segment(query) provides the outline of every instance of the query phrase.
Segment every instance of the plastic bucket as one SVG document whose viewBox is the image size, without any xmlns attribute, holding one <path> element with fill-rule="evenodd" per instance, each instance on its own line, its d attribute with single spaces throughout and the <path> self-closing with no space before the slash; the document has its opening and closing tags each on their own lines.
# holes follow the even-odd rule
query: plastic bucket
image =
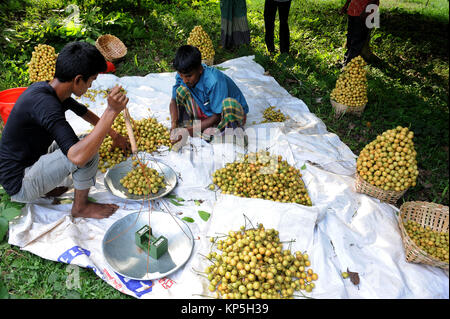
<svg viewBox="0 0 450 319">
<path fill-rule="evenodd" d="M 27 88 L 28 87 L 21 87 L 17 88 L 14 88 L 5 90 L 0 92 L 0 115 L 4 123 L 6 124 L 9 115 L 14 105 L 18 98 Z"/>
</svg>

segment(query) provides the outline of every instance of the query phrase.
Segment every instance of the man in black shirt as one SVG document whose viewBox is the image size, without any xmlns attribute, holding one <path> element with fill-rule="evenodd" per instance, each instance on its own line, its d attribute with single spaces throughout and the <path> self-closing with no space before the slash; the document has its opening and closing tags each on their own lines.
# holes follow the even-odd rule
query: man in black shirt
<svg viewBox="0 0 450 319">
<path fill-rule="evenodd" d="M 114 145 L 123 149 L 129 149 L 129 144 L 126 138 L 120 135 L 111 128 L 115 118 L 127 105 L 128 99 L 121 91 L 119 86 L 113 88 L 107 99 L 108 104 L 101 118 L 73 99 L 71 95 L 81 96 L 86 92 L 99 73 L 106 71 L 106 61 L 96 47 L 84 42 L 74 42 L 66 45 L 58 55 L 54 80 L 34 83 L 19 97 L 9 116 L 0 141 L 0 183 L 15 202 L 30 203 L 46 194 L 59 185 L 68 175 L 72 174 L 75 191 L 71 212 L 74 217 L 105 218 L 117 211 L 118 205 L 94 203 L 88 200 L 89 188 L 94 185 L 99 160 L 98 151 L 107 133 L 113 138 Z M 83 140 L 79 139 L 65 117 L 65 112 L 70 109 L 95 127 Z M 50 153 L 47 151 L 54 140 L 58 144 L 58 149 Z"/>
</svg>

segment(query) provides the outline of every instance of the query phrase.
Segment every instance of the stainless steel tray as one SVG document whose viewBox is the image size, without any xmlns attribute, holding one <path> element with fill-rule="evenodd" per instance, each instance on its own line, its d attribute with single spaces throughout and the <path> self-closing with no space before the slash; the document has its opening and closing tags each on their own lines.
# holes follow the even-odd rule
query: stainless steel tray
<svg viewBox="0 0 450 319">
<path fill-rule="evenodd" d="M 132 213 L 116 221 L 107 231 L 104 236 L 102 244 L 103 254 L 108 265 L 115 271 L 121 275 L 128 278 L 138 280 L 151 280 L 164 277 L 174 272 L 184 265 L 190 257 L 193 250 L 194 242 L 192 233 L 188 225 L 180 219 L 165 212 L 157 211 L 150 212 L 150 225 L 155 237 L 162 235 L 168 239 L 168 252 L 158 259 L 154 259 L 147 254 L 147 252 L 138 247 L 135 242 L 135 232 L 145 225 L 149 225 L 149 211 L 145 212 L 138 212 Z"/>
<path fill-rule="evenodd" d="M 156 194 L 142 195 L 138 195 L 130 194 L 126 188 L 120 184 L 120 180 L 128 174 L 133 168 L 132 163 L 132 159 L 128 158 L 127 160 L 116 165 L 107 171 L 104 178 L 104 182 L 106 189 L 114 195 L 124 199 L 141 200 L 152 200 L 163 197 L 171 192 L 175 187 L 177 183 L 177 176 L 174 170 L 162 162 L 147 156 L 139 156 L 140 160 L 147 165 L 147 166 L 157 170 L 159 174 L 163 176 L 166 186 L 158 191 Z"/>
</svg>

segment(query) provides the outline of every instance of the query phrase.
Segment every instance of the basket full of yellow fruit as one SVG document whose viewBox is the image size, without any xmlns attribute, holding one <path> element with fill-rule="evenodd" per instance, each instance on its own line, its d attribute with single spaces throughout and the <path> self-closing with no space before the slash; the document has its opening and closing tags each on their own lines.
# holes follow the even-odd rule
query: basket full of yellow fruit
<svg viewBox="0 0 450 319">
<path fill-rule="evenodd" d="M 399 226 L 405 251 L 406 259 L 408 262 L 421 263 L 441 268 L 448 271 L 449 269 L 449 207 L 434 203 L 417 201 L 415 202 L 406 202 L 400 207 L 400 211 L 398 217 Z"/>
<path fill-rule="evenodd" d="M 377 136 L 377 138 L 364 147 L 357 159 L 357 166 L 355 188 L 358 193 L 362 193 L 377 198 L 382 201 L 395 204 L 400 197 L 406 192 L 408 188 L 416 186 L 416 181 L 418 174 L 418 170 L 413 140 L 414 133 L 405 127 L 398 126 L 394 129 L 388 130 Z"/>
<path fill-rule="evenodd" d="M 213 44 L 208 34 L 204 30 L 201 25 L 197 25 L 191 31 L 187 41 L 187 44 L 198 48 L 201 54 L 202 58 L 202 62 L 210 66 L 214 64 L 214 57 L 215 53 Z"/>
<path fill-rule="evenodd" d="M 339 116 L 346 113 L 353 113 L 357 115 L 361 115 L 368 101 L 367 96 L 367 80 L 365 67 L 367 64 L 361 56 L 358 56 L 351 60 L 344 68 L 336 83 L 335 87 L 330 94 L 330 100 L 336 116 Z"/>
</svg>

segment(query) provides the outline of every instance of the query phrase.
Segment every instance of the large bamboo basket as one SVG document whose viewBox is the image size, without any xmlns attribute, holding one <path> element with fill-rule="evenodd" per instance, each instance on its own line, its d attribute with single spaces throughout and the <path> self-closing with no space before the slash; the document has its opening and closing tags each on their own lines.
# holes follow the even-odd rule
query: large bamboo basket
<svg viewBox="0 0 450 319">
<path fill-rule="evenodd" d="M 337 102 L 331 99 L 330 100 L 330 101 L 334 110 L 335 117 L 338 117 L 347 113 L 357 114 L 355 115 L 361 116 L 366 106 L 367 105 L 361 106 L 356 106 L 358 107 L 352 106 L 347 106 L 343 104 Z"/>
<path fill-rule="evenodd" d="M 356 171 L 356 175 L 355 188 L 356 192 L 366 194 L 370 196 L 378 199 L 381 201 L 386 202 L 392 204 L 396 204 L 399 198 L 403 196 L 407 189 L 402 191 L 388 190 L 384 190 L 371 184 L 363 179 Z"/>
<path fill-rule="evenodd" d="M 416 201 L 414 202 L 406 202 L 400 207 L 400 211 L 398 218 L 399 228 L 400 228 L 407 261 L 415 263 L 421 263 L 441 268 L 447 271 L 449 270 L 449 264 L 433 257 L 428 254 L 423 250 L 411 239 L 407 233 L 403 223 L 409 220 L 415 221 L 424 227 L 429 226 L 433 231 L 449 233 L 449 207 L 435 203 Z"/>
<path fill-rule="evenodd" d="M 111 62 L 115 62 L 123 58 L 127 53 L 127 48 L 122 41 L 118 38 L 110 34 L 106 34 L 99 37 L 96 41 L 95 45 L 105 58 L 106 60 Z"/>
</svg>

